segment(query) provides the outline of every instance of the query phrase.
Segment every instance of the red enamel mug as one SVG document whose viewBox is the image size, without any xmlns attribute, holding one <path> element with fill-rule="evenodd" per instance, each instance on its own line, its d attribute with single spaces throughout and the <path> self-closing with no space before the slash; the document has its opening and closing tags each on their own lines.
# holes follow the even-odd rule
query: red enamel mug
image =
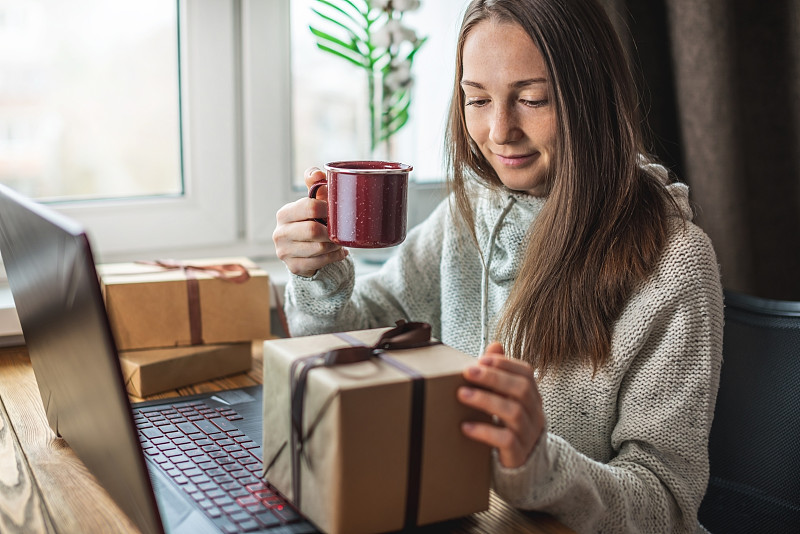
<svg viewBox="0 0 800 534">
<path fill-rule="evenodd" d="M 363 160 L 330 162 L 325 165 L 326 178 L 314 184 L 309 191 L 309 198 L 315 198 L 319 188 L 328 185 L 328 218 L 320 221 L 327 224 L 330 240 L 339 245 L 356 248 L 384 248 L 400 244 L 406 237 L 408 176 L 413 166 L 396 162 Z"/>
</svg>

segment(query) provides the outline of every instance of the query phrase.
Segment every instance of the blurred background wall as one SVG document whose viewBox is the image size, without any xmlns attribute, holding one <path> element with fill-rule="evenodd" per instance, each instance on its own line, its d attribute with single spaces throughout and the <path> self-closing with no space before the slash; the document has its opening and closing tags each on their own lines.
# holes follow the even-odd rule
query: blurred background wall
<svg viewBox="0 0 800 534">
<path fill-rule="evenodd" d="M 713 240 L 720 265 L 724 288 L 768 298 L 800 301 L 800 0 L 602 0 L 629 49 L 639 78 L 644 113 L 651 129 L 653 150 L 681 180 L 689 184 L 696 211 L 696 221 Z"/>
</svg>

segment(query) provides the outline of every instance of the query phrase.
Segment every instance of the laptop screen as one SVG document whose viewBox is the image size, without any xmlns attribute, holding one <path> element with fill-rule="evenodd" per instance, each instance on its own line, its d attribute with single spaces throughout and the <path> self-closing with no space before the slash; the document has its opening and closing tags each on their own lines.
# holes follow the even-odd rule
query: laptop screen
<svg viewBox="0 0 800 534">
<path fill-rule="evenodd" d="M 64 438 L 115 501 L 143 532 L 163 532 L 150 480 L 141 451 L 121 373 L 115 345 L 106 314 L 88 238 L 84 230 L 75 222 L 0 185 L 0 250 L 49 424 L 55 433 Z"/>
</svg>

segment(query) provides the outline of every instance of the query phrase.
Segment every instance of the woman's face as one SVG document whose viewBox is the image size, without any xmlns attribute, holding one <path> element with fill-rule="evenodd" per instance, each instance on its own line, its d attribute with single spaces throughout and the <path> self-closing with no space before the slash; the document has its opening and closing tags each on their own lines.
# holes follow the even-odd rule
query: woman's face
<svg viewBox="0 0 800 534">
<path fill-rule="evenodd" d="M 549 101 L 548 78 L 543 58 L 531 39 L 521 26 L 515 23 L 500 23 L 484 20 L 472 29 L 464 42 L 461 87 L 465 94 L 465 116 L 468 133 L 506 187 L 538 196 L 546 196 L 548 177 L 554 156 L 556 126 L 554 105 Z"/>
</svg>

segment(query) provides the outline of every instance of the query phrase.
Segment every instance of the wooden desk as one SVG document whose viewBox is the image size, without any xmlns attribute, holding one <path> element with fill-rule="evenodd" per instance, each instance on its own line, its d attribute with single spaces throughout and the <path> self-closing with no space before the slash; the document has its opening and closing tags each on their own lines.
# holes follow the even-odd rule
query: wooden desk
<svg viewBox="0 0 800 534">
<path fill-rule="evenodd" d="M 0 532 L 55 533 L 137 533 L 137 529 L 111 499 L 62 438 L 57 438 L 48 426 L 33 371 L 25 347 L 0 349 Z M 573 532 L 546 514 L 523 513 L 510 507 L 492 493 L 489 511 L 446 524 L 452 532 L 474 533 L 503 533 L 563 534 Z M 262 361 L 260 353 L 256 350 L 252 369 L 248 372 L 147 398 L 161 398 L 261 384 Z M 419 532 L 434 532 L 431 528 L 421 528 Z M 436 525 L 435 532 L 442 532 L 441 525 Z M 131 396 L 131 402 L 143 400 Z"/>
</svg>

